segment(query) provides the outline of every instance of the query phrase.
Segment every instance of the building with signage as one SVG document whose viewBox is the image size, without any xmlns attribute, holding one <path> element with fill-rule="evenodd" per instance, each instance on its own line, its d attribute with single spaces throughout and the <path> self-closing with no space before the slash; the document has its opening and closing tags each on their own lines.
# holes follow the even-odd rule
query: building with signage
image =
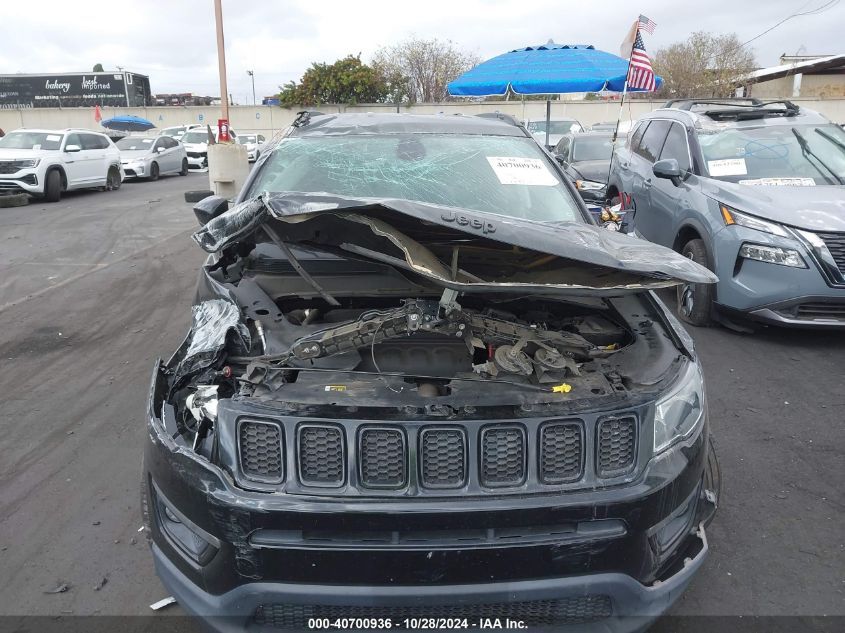
<svg viewBox="0 0 845 633">
<path fill-rule="evenodd" d="M 52 74 L 14 74 L 0 75 L 0 108 L 11 109 L 108 106 L 113 107 L 140 107 L 152 105 L 149 78 L 144 75 L 127 71 L 97 72 Z"/>
</svg>

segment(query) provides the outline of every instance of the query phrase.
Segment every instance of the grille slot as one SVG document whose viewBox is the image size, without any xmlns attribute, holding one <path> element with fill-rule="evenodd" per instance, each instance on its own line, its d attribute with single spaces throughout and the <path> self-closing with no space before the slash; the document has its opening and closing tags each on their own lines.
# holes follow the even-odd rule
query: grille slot
<svg viewBox="0 0 845 633">
<path fill-rule="evenodd" d="M 818 302 L 816 303 L 807 303 L 799 305 L 796 309 L 795 316 L 806 319 L 845 319 L 845 303 L 828 303 Z"/>
<path fill-rule="evenodd" d="M 284 444 L 282 428 L 276 423 L 267 421 L 249 420 L 241 420 L 238 425 L 238 449 L 241 469 L 245 477 L 251 480 L 263 483 L 281 483 L 284 479 Z"/>
<path fill-rule="evenodd" d="M 636 420 L 632 417 L 604 419 L 599 424 L 597 432 L 597 466 L 598 474 L 603 477 L 617 476 L 626 473 L 633 467 L 636 454 Z"/>
<path fill-rule="evenodd" d="M 481 462 L 480 469 L 482 485 L 489 487 L 503 487 L 520 485 L 525 480 L 526 470 L 526 452 L 525 429 L 520 426 L 500 426 L 481 429 Z"/>
<path fill-rule="evenodd" d="M 395 628 L 400 629 L 405 618 L 453 618 L 477 621 L 482 618 L 492 618 L 522 620 L 527 627 L 548 626 L 593 622 L 608 618 L 613 612 L 611 599 L 608 595 L 598 594 L 550 600 L 539 600 L 516 602 L 444 605 L 440 604 L 405 606 L 355 606 L 280 604 L 259 605 L 254 614 L 254 619 L 257 624 L 276 628 L 306 631 L 309 619 L 320 618 L 332 620 L 350 618 L 392 619 Z"/>
<path fill-rule="evenodd" d="M 570 422 L 558 423 L 547 423 L 541 428 L 539 442 L 539 475 L 543 484 L 557 484 L 577 481 L 583 475 L 584 461 L 584 436 L 583 425 L 579 422 Z"/>
<path fill-rule="evenodd" d="M 834 260 L 840 272 L 845 276 L 845 233 L 816 233 L 824 241 Z"/>
<path fill-rule="evenodd" d="M 301 425 L 298 429 L 298 460 L 300 481 L 304 484 L 318 486 L 339 487 L 345 483 L 345 455 L 343 433 L 339 427 L 330 425 L 309 425 Z"/>
<path fill-rule="evenodd" d="M 466 482 L 466 437 L 462 429 L 450 428 L 424 428 L 420 433 L 419 448 L 422 485 L 428 488 L 456 488 L 464 486 Z"/>
<path fill-rule="evenodd" d="M 401 430 L 389 428 L 364 428 L 359 435 L 359 475 L 363 485 L 372 488 L 400 488 L 405 486 L 407 482 L 407 455 L 405 437 Z"/>
</svg>

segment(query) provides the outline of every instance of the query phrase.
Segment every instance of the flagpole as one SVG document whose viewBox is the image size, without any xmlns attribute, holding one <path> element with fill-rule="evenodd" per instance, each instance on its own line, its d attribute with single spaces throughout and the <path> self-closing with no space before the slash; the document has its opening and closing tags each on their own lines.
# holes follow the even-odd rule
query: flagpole
<svg viewBox="0 0 845 633">
<path fill-rule="evenodd" d="M 628 79 L 630 75 L 631 63 L 637 36 L 639 35 L 639 25 L 638 25 L 629 55 L 629 64 L 624 83 L 620 102 L 620 106 L 616 124 L 612 140 L 612 148 L 606 183 L 606 187 L 609 185 L 610 175 L 611 174 L 617 138 L 623 112 L 624 104 L 628 86 Z M 612 202 L 606 198 L 606 202 Z"/>
</svg>

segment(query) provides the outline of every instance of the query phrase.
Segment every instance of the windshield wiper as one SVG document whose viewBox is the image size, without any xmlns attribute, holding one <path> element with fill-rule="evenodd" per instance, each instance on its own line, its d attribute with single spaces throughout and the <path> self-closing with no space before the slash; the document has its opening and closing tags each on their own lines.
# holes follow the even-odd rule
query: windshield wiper
<svg viewBox="0 0 845 633">
<path fill-rule="evenodd" d="M 794 127 L 790 129 L 801 147 L 803 156 L 812 164 L 813 164 L 809 159 L 811 156 L 830 173 L 839 184 L 845 184 L 842 178 L 810 148 L 809 144 L 805 137 Z M 827 179 L 822 170 L 816 167 L 820 174 Z"/>
<path fill-rule="evenodd" d="M 832 143 L 836 145 L 841 149 L 845 150 L 845 143 L 837 139 L 827 132 L 819 128 L 815 128 L 814 131 L 818 134 Z"/>
</svg>

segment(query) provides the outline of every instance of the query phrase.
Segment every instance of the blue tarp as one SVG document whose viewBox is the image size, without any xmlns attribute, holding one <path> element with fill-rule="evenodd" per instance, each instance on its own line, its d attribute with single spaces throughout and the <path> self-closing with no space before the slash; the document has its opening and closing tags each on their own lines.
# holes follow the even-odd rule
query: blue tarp
<svg viewBox="0 0 845 633">
<path fill-rule="evenodd" d="M 518 49 L 498 56 L 486 61 L 467 72 L 448 85 L 449 94 L 453 96 L 490 96 L 505 95 L 509 86 L 516 94 L 552 94 L 609 91 L 622 92 L 628 68 L 628 61 L 612 54 L 595 49 L 592 45 L 561 45 L 550 43 L 546 45 Z M 663 81 L 657 76 L 657 87 Z"/>
</svg>

